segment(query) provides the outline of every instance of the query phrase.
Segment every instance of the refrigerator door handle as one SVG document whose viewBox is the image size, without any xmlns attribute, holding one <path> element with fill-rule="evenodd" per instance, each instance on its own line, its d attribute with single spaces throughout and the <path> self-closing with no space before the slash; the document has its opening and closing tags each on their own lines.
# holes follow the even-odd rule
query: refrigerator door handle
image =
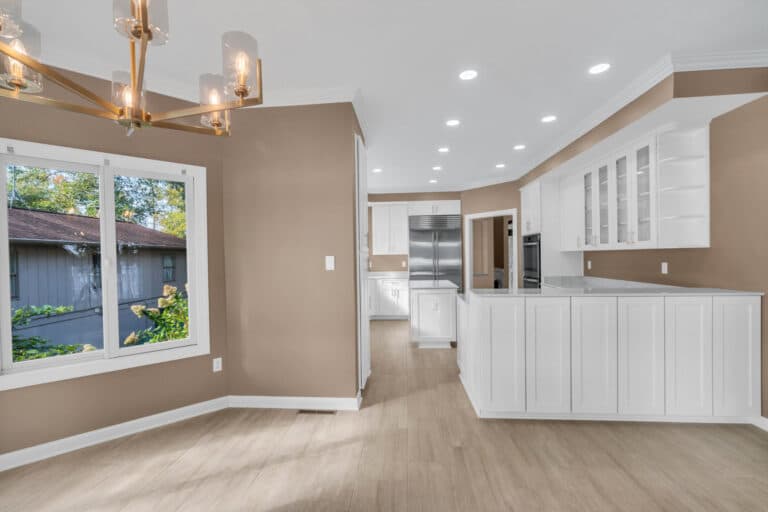
<svg viewBox="0 0 768 512">
<path fill-rule="evenodd" d="M 440 245 L 439 232 L 435 232 L 435 250 L 434 248 L 435 256 L 436 269 L 435 276 L 436 281 L 440 279 L 440 251 L 439 253 Z"/>
</svg>

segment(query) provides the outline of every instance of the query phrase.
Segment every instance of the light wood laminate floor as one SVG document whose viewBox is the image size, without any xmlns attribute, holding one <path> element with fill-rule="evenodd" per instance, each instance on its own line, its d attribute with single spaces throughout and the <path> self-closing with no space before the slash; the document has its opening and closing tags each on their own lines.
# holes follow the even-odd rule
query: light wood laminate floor
<svg viewBox="0 0 768 512">
<path fill-rule="evenodd" d="M 170 511 L 291 510 L 326 511 L 424 510 L 435 511 L 616 511 L 678 511 L 768 510 L 768 434 L 750 426 L 477 420 L 458 380 L 454 350 L 417 350 L 407 344 L 408 323 L 381 321 L 372 324 L 373 371 L 361 411 L 324 415 L 272 410 L 227 410 L 90 448 L 0 474 L 0 511 Z"/>
</svg>

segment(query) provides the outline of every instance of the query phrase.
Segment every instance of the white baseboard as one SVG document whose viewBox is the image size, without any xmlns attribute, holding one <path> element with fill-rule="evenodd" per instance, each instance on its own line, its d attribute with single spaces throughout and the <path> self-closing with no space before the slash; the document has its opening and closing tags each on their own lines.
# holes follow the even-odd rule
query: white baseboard
<svg viewBox="0 0 768 512">
<path fill-rule="evenodd" d="M 106 427 L 88 432 L 45 443 L 0 455 L 0 472 L 119 438 L 228 408 L 300 409 L 357 411 L 361 408 L 362 396 L 359 391 L 357 396 L 349 398 L 319 397 L 240 396 L 226 396 Z"/>
<path fill-rule="evenodd" d="M 215 399 L 144 417 L 76 435 L 0 455 L 0 472 L 101 443 L 202 415 L 228 408 L 228 396 Z"/>
<path fill-rule="evenodd" d="M 764 417 L 760 416 L 762 417 L 755 418 L 753 419 L 752 424 L 757 427 L 765 431 L 768 431 L 768 418 Z"/>
<path fill-rule="evenodd" d="M 592 414 L 562 413 L 535 413 L 480 410 L 478 416 L 485 419 L 509 419 L 587 421 L 650 422 L 679 423 L 718 424 L 754 424 L 756 418 L 742 417 L 691 416 L 643 415 Z"/>
<path fill-rule="evenodd" d="M 349 398 L 343 397 L 300 397 L 278 396 L 249 396 L 235 395 L 229 396 L 229 407 L 236 408 L 255 408 L 278 409 L 298 409 L 332 411 L 338 410 L 347 411 L 355 411 L 360 409 L 361 396 L 358 392 L 358 396 Z"/>
</svg>

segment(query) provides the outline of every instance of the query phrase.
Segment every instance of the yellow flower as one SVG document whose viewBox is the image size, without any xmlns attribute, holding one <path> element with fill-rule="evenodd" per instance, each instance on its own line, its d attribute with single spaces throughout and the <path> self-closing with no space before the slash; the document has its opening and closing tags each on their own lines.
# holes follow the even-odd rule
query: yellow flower
<svg viewBox="0 0 768 512">
<path fill-rule="evenodd" d="M 145 311 L 147 311 L 147 313 L 157 314 L 160 313 L 160 310 L 156 308 L 149 308 Z"/>
<path fill-rule="evenodd" d="M 177 292 L 177 288 L 171 285 L 165 284 L 163 288 L 162 296 L 169 297 L 173 295 Z"/>
<path fill-rule="evenodd" d="M 174 304 L 175 300 L 173 297 L 167 298 L 162 297 L 158 299 L 158 308 L 165 308 L 170 306 Z"/>
<path fill-rule="evenodd" d="M 82 350 L 82 352 L 87 352 L 99 350 L 96 347 L 91 344 L 84 344 Z"/>
<path fill-rule="evenodd" d="M 142 304 L 135 304 L 137 305 L 132 305 L 130 308 L 133 313 L 139 318 L 143 317 L 146 306 Z"/>
<path fill-rule="evenodd" d="M 138 342 L 138 337 L 135 332 L 131 332 L 125 339 L 123 343 L 125 345 L 132 345 Z"/>
</svg>

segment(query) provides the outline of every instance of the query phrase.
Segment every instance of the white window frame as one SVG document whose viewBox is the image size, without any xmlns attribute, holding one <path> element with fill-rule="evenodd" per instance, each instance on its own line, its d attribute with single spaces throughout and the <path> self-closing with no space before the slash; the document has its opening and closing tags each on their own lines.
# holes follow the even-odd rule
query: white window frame
<svg viewBox="0 0 768 512">
<path fill-rule="evenodd" d="M 8 164 L 17 163 L 78 172 L 93 172 L 99 175 L 101 224 L 101 265 L 104 349 L 21 362 L 12 361 L 12 342 L 10 276 L 9 272 L 0 272 L 0 391 L 68 379 L 210 354 L 210 336 L 208 280 L 206 171 L 204 167 L 7 139 L 0 140 L 0 268 L 8 269 L 10 253 L 8 239 L 6 172 Z M 187 219 L 187 276 L 191 291 L 189 299 L 190 337 L 183 340 L 121 348 L 118 327 L 117 250 L 113 182 L 115 174 L 184 182 Z"/>
</svg>

